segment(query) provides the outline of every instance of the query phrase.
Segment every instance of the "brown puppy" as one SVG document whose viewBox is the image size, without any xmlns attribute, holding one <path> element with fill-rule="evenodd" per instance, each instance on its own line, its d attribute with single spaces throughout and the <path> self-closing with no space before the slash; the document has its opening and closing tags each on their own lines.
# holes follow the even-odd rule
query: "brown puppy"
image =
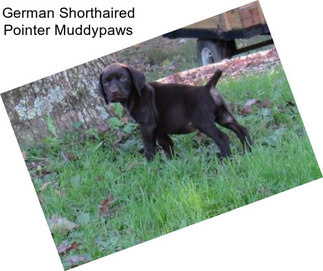
<svg viewBox="0 0 323 271">
<path fill-rule="evenodd" d="M 121 64 L 112 64 L 105 68 L 100 76 L 99 90 L 108 105 L 109 102 L 119 102 L 128 109 L 130 114 L 140 126 L 144 145 L 145 155 L 148 160 L 152 160 L 155 153 L 156 139 L 168 157 L 172 157 L 173 153 L 173 143 L 168 134 L 182 134 L 191 132 L 197 129 L 212 138 L 219 148 L 222 157 L 227 157 L 231 155 L 229 144 L 229 137 L 215 126 L 215 122 L 235 132 L 244 147 L 251 149 L 251 140 L 247 129 L 239 124 L 232 115 L 228 109 L 225 103 L 216 90 L 215 86 L 223 71 L 217 70 L 205 86 L 194 86 L 179 84 L 164 84 L 157 82 L 146 82 L 144 74 L 134 68 Z"/>
</svg>

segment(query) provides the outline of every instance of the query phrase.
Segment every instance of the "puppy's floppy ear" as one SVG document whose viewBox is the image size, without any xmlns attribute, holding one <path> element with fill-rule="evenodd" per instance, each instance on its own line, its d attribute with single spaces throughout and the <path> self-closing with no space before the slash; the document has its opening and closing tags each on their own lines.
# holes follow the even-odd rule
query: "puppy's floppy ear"
<svg viewBox="0 0 323 271">
<path fill-rule="evenodd" d="M 141 96 L 141 91 L 144 87 L 146 83 L 146 79 L 144 74 L 141 72 L 131 67 L 127 66 L 126 68 L 127 68 L 131 76 L 132 81 L 133 85 L 139 96 Z"/>
<path fill-rule="evenodd" d="M 104 88 L 102 80 L 102 74 L 104 73 L 101 73 L 99 79 L 98 90 L 100 94 L 104 99 L 107 104 L 109 104 L 109 102 L 107 98 L 107 96 L 104 91 Z"/>
</svg>

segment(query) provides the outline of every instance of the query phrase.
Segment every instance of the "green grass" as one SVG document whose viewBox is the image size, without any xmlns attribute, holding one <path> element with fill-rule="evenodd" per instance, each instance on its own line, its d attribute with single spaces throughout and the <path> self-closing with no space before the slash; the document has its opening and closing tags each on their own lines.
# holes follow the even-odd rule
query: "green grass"
<svg viewBox="0 0 323 271">
<path fill-rule="evenodd" d="M 173 136 L 177 157 L 169 161 L 160 150 L 153 162 L 148 163 L 138 151 L 141 144 L 139 130 L 125 129 L 126 125 L 120 120 L 108 134 L 101 136 L 92 130 L 83 139 L 78 132 L 68 134 L 64 140 L 53 137 L 48 139 L 41 148 L 37 146 L 26 150 L 29 168 L 32 162 L 39 165 L 31 171 L 35 187 L 40 197 L 45 215 L 48 219 L 57 213 L 80 226 L 76 229 L 63 233 L 54 233 L 53 237 L 57 245 L 64 241 L 77 242 L 80 246 L 61 256 L 64 263 L 64 258 L 74 254 L 87 255 L 90 261 L 214 216 L 319 178 L 321 174 L 313 153 L 296 106 L 291 105 L 294 101 L 287 81 L 282 68 L 257 74 L 244 76 L 237 80 L 222 78 L 217 87 L 239 121 L 248 128 L 254 142 L 253 152 L 241 155 L 241 146 L 234 134 L 226 130 L 232 142 L 232 158 L 222 161 L 217 158 L 218 149 L 208 138 L 195 134 Z M 245 117 L 239 113 L 245 102 L 250 99 L 256 99 L 269 102 L 267 107 L 254 105 L 251 113 Z M 109 193 L 114 199 L 110 207 L 110 214 L 105 217 L 99 214 L 100 205 Z M 117 131 L 122 131 L 123 144 L 117 143 L 120 138 Z M 62 153 L 67 153 L 71 159 L 63 159 Z M 49 186 L 42 190 L 42 186 L 49 181 Z"/>
</svg>

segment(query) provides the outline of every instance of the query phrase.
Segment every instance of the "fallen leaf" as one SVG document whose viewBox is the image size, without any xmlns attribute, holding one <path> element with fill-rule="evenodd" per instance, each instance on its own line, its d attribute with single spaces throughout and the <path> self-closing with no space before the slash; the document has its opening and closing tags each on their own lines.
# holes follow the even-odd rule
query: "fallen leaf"
<svg viewBox="0 0 323 271">
<path fill-rule="evenodd" d="M 58 252 L 64 254 L 71 250 L 75 249 L 80 245 L 76 242 L 72 242 L 74 243 L 70 244 L 66 241 L 64 241 L 59 245 L 57 247 Z"/>
<path fill-rule="evenodd" d="M 100 205 L 99 212 L 100 216 L 105 217 L 114 217 L 116 209 L 118 208 L 114 207 L 113 209 L 112 204 L 116 201 L 111 194 L 108 194 L 106 198 L 102 201 Z"/>
<path fill-rule="evenodd" d="M 37 164 L 34 162 L 32 162 L 28 164 L 28 170 L 31 171 L 35 170 L 37 168 Z"/>
<path fill-rule="evenodd" d="M 51 171 L 47 168 L 44 166 L 38 165 L 37 168 L 37 170 L 40 176 L 42 177 L 46 175 L 51 173 Z"/>
<path fill-rule="evenodd" d="M 261 105 L 263 107 L 270 107 L 272 105 L 272 101 L 267 98 L 268 99 L 264 99 L 266 100 L 262 102 Z"/>
<path fill-rule="evenodd" d="M 70 161 L 70 160 L 67 153 L 66 154 L 64 150 L 62 150 L 61 154 L 62 152 L 62 155 L 64 164 L 65 163 Z"/>
<path fill-rule="evenodd" d="M 79 157 L 66 152 L 67 151 L 62 150 L 61 154 L 62 154 L 64 164 L 65 163 L 67 162 L 79 160 Z"/>
<path fill-rule="evenodd" d="M 72 230 L 78 227 L 78 225 L 68 220 L 67 218 L 59 216 L 60 215 L 53 215 L 52 218 L 48 219 L 47 221 L 50 229 L 52 233 L 63 232 L 71 231 Z"/>
<path fill-rule="evenodd" d="M 63 261 L 64 265 L 70 268 L 80 265 L 90 260 L 90 256 L 88 255 L 83 255 L 79 254 L 77 255 L 67 256 Z"/>
<path fill-rule="evenodd" d="M 257 99 L 251 99 L 247 101 L 244 105 L 241 111 L 242 116 L 243 115 L 247 115 L 251 113 L 252 111 L 252 105 L 257 104 L 261 104 L 261 101 Z"/>
<path fill-rule="evenodd" d="M 51 183 L 52 182 L 47 182 L 43 184 L 40 188 L 38 192 L 43 192 Z"/>
</svg>

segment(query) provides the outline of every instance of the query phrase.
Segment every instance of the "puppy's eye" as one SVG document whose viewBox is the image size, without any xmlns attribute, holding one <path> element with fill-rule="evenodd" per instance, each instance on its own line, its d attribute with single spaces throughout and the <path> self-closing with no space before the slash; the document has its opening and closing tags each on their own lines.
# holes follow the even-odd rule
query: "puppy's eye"
<svg viewBox="0 0 323 271">
<path fill-rule="evenodd" d="M 126 81 L 127 80 L 127 76 L 123 74 L 123 75 L 120 76 L 119 80 L 122 81 Z"/>
<path fill-rule="evenodd" d="M 110 81 L 110 78 L 105 78 L 104 82 L 107 83 L 111 82 Z"/>
</svg>

